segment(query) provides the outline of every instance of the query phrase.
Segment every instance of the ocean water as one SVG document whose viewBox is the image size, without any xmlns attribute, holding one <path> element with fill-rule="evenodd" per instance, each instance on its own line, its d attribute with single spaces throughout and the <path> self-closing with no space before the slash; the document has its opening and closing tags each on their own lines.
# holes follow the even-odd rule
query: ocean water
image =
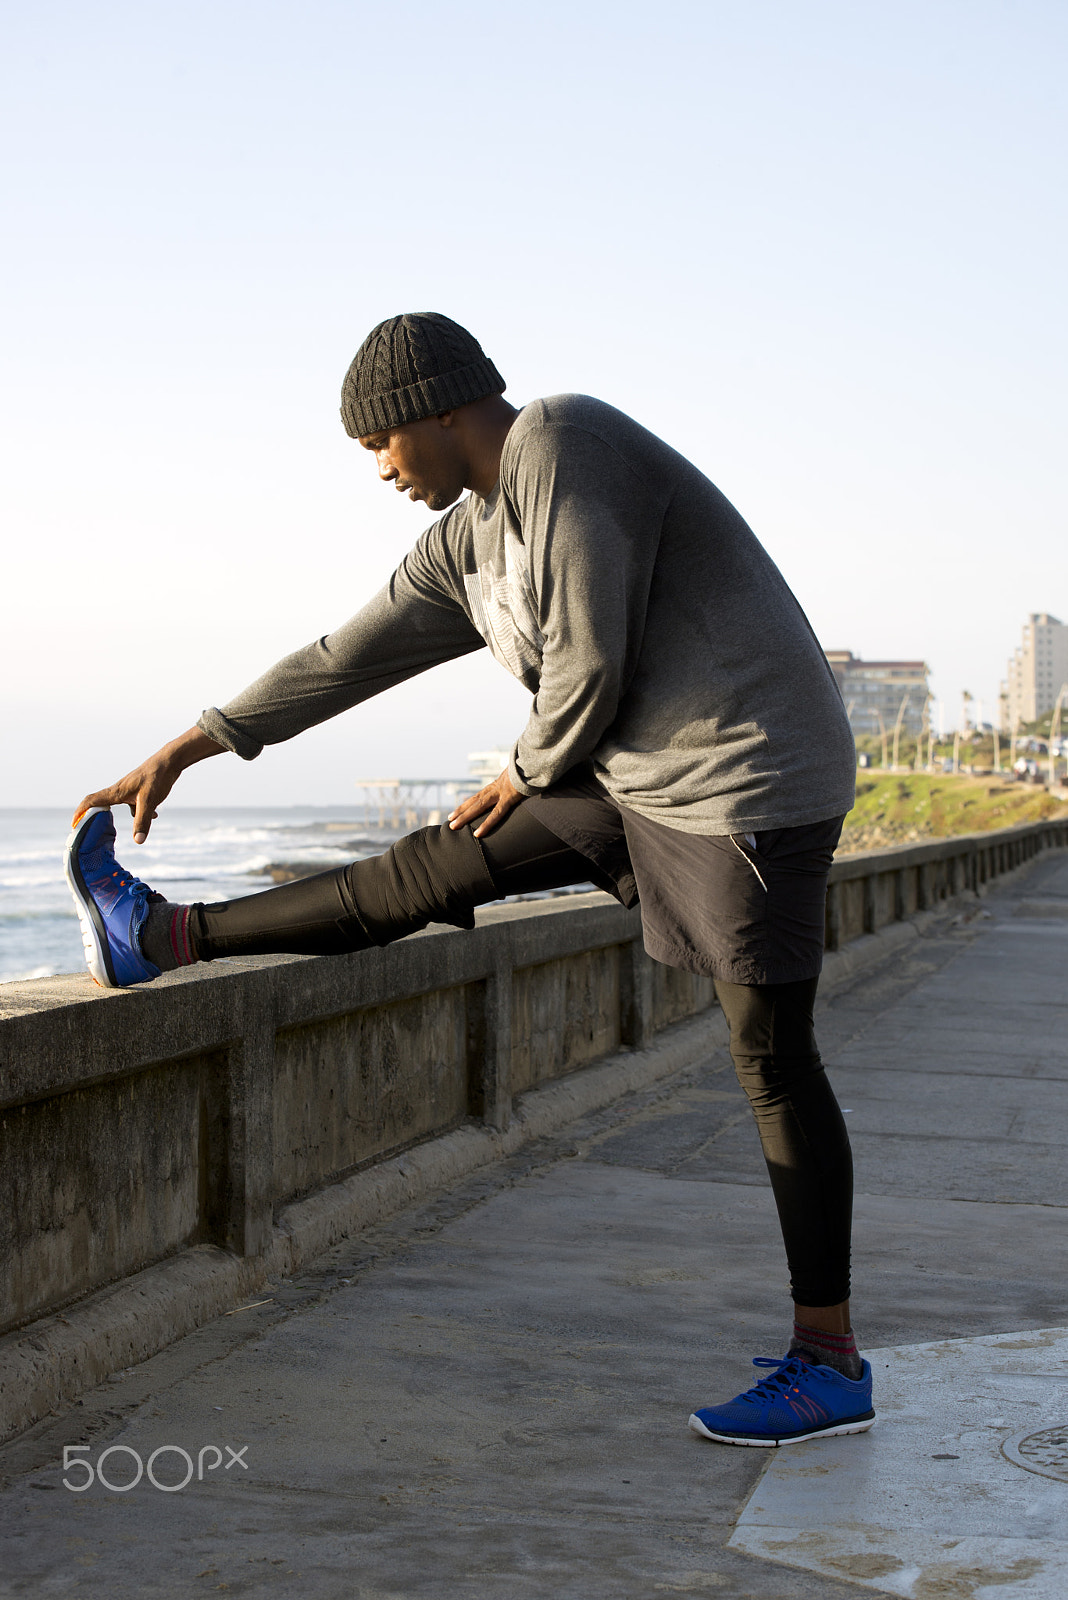
<svg viewBox="0 0 1068 1600">
<path fill-rule="evenodd" d="M 298 861 L 326 868 L 383 850 L 398 834 L 366 823 L 361 806 L 339 807 L 218 808 L 166 808 L 153 825 L 145 846 L 132 844 L 130 813 L 124 808 L 116 814 L 119 862 L 169 898 L 181 902 L 232 899 L 273 885 L 267 864 Z M 78 920 L 63 874 L 63 849 L 70 830 L 70 811 L 50 809 L 0 809 L 0 982 L 85 970 Z"/>
</svg>

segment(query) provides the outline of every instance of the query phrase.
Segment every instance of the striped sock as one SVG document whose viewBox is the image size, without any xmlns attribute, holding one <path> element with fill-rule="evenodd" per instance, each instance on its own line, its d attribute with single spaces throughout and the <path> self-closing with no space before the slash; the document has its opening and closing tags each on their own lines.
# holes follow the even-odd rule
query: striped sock
<svg viewBox="0 0 1068 1600">
<path fill-rule="evenodd" d="M 843 1335 L 818 1330 L 795 1321 L 788 1354 L 809 1356 L 816 1364 L 827 1366 L 854 1381 L 862 1376 L 862 1363 L 852 1331 Z"/>
<path fill-rule="evenodd" d="M 199 960 L 190 936 L 189 926 L 191 906 L 173 904 L 162 899 L 150 905 L 147 917 L 141 931 L 141 946 L 143 955 L 163 972 L 171 971 Z"/>
</svg>

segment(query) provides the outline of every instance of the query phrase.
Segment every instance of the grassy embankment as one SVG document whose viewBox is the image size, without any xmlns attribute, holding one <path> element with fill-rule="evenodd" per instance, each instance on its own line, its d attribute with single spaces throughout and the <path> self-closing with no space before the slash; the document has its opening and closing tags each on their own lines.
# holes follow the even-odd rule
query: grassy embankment
<svg viewBox="0 0 1068 1600">
<path fill-rule="evenodd" d="M 839 854 L 883 847 L 934 837 L 947 837 L 1068 815 L 1068 806 L 1042 787 L 989 777 L 934 775 L 919 773 L 859 773 L 856 806 L 847 818 Z"/>
</svg>

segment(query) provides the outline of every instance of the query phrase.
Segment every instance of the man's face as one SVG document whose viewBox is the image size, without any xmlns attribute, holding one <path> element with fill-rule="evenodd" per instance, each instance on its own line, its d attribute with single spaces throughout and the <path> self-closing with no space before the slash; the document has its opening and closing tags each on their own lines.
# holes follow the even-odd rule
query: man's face
<svg viewBox="0 0 1068 1600">
<path fill-rule="evenodd" d="M 432 417 L 360 437 L 359 443 L 375 456 L 379 476 L 385 482 L 394 484 L 398 492 L 406 493 L 413 502 L 422 501 L 433 511 L 444 510 L 460 497 L 465 487 L 465 469 L 451 423 L 452 413 L 447 413 L 440 417 Z"/>
</svg>

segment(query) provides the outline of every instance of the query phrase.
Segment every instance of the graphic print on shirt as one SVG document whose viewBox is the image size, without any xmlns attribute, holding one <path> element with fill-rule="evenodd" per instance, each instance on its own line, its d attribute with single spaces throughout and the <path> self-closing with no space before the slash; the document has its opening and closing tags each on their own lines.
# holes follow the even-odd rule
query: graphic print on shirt
<svg viewBox="0 0 1068 1600">
<path fill-rule="evenodd" d="M 464 584 L 474 623 L 496 659 L 529 689 L 535 690 L 539 684 L 544 638 L 538 624 L 525 547 L 510 530 L 505 533 L 505 574 L 495 573 L 492 561 L 483 563 L 475 573 L 464 575 Z"/>
</svg>

